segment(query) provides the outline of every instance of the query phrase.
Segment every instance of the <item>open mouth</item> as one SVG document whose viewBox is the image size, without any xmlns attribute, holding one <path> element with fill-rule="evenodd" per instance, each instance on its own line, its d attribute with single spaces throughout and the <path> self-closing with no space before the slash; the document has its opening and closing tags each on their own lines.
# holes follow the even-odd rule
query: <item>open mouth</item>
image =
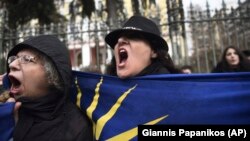
<svg viewBox="0 0 250 141">
<path fill-rule="evenodd" d="M 19 91 L 20 85 L 21 87 L 21 82 L 16 78 L 14 76 L 10 76 L 9 74 L 9 78 L 10 80 L 12 85 L 11 86 L 10 93 L 13 94 L 17 94 Z"/>
<path fill-rule="evenodd" d="M 119 50 L 119 63 L 122 63 L 126 61 L 128 57 L 128 55 L 127 51 L 123 48 L 122 48 L 120 49 Z"/>
</svg>

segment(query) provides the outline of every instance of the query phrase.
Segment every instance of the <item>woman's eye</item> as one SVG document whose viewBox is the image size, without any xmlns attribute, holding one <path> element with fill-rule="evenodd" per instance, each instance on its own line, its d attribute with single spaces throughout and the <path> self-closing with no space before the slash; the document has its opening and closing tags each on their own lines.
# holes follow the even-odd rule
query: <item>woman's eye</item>
<svg viewBox="0 0 250 141">
<path fill-rule="evenodd" d="M 23 59 L 25 62 L 29 62 L 30 58 L 28 56 L 24 56 Z"/>
</svg>

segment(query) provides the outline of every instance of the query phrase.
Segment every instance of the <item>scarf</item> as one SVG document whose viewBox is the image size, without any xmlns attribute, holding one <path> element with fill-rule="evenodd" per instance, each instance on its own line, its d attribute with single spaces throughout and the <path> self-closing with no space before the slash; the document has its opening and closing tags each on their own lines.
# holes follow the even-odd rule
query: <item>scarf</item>
<svg viewBox="0 0 250 141">
<path fill-rule="evenodd" d="M 22 102 L 22 106 L 21 106 L 18 114 L 19 118 L 16 126 L 14 132 L 14 141 L 21 141 L 38 140 L 49 139 L 52 133 L 56 131 L 50 129 L 56 126 L 59 126 L 63 119 L 59 116 L 60 114 L 59 110 L 55 110 L 59 105 L 57 104 L 61 102 L 59 100 L 63 98 L 62 93 L 56 90 L 51 90 L 47 95 L 41 98 L 33 99 L 32 99 L 25 97 L 21 97 L 18 101 Z M 44 135 L 48 135 L 47 137 Z M 63 108 L 58 108 L 61 109 Z"/>
</svg>

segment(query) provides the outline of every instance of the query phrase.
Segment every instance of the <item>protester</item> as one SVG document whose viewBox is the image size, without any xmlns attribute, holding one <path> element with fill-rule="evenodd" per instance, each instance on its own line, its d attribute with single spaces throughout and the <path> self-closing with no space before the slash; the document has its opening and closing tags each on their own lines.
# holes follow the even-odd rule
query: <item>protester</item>
<svg viewBox="0 0 250 141">
<path fill-rule="evenodd" d="M 132 16 L 123 26 L 121 29 L 114 30 L 108 34 L 105 38 L 106 43 L 114 50 L 114 56 L 112 60 L 110 65 L 107 70 L 107 74 L 113 75 L 123 79 L 138 76 L 153 74 L 157 74 L 180 73 L 180 71 L 176 69 L 168 53 L 168 46 L 165 40 L 161 37 L 161 33 L 156 24 L 152 21 L 144 17 L 140 16 Z"/>
<path fill-rule="evenodd" d="M 18 110 L 18 120 L 14 132 L 14 141 L 89 141 L 93 140 L 92 126 L 90 121 L 87 117 L 76 105 L 71 102 L 69 98 L 71 82 L 71 66 L 68 51 L 65 45 L 60 40 L 53 36 L 47 35 L 43 35 L 41 36 L 33 37 L 13 47 L 8 54 L 7 63 L 8 61 L 7 70 L 7 74 L 11 84 L 10 87 L 10 93 L 13 98 L 7 101 L 16 101 L 20 107 Z"/>
<path fill-rule="evenodd" d="M 249 72 L 250 70 L 250 64 L 249 62 L 242 53 L 241 51 L 234 46 L 230 46 L 226 48 L 223 53 L 222 56 L 221 60 L 219 61 L 217 65 L 212 71 L 214 73 L 232 72 Z"/>
<path fill-rule="evenodd" d="M 192 66 L 188 65 L 185 65 L 181 67 L 181 69 L 182 73 L 186 74 L 190 74 L 194 72 L 193 71 Z"/>
</svg>

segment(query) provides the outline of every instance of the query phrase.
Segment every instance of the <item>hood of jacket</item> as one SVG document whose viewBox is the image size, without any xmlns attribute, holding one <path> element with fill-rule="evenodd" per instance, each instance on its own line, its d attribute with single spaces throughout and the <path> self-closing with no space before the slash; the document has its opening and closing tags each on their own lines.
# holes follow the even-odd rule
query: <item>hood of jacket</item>
<svg viewBox="0 0 250 141">
<path fill-rule="evenodd" d="M 64 83 L 65 87 L 66 87 L 70 86 L 71 70 L 71 66 L 68 49 L 66 47 L 57 37 L 50 35 L 43 35 L 41 36 L 31 37 L 31 38 L 23 42 L 18 44 L 11 49 L 8 54 L 8 58 L 13 55 L 15 55 L 21 50 L 24 48 L 32 48 L 37 50 L 40 52 L 41 52 L 50 58 L 56 67 L 56 68 Z M 8 64 L 7 65 L 7 72 L 8 74 L 10 70 Z"/>
<path fill-rule="evenodd" d="M 8 58 L 13 55 L 15 55 L 21 50 L 24 48 L 31 48 L 36 50 L 49 57 L 54 64 L 63 82 L 63 93 L 62 91 L 60 95 L 61 95 L 59 99 L 55 100 L 57 102 L 55 103 L 52 100 L 51 104 L 56 104 L 56 108 L 54 110 L 53 115 L 57 115 L 59 110 L 65 102 L 69 94 L 71 83 L 71 74 L 72 76 L 71 66 L 68 49 L 66 47 L 57 37 L 50 35 L 42 35 L 40 36 L 32 37 L 25 41 L 18 44 L 12 48 L 8 54 Z M 51 101 L 52 97 L 49 96 L 49 95 L 35 101 L 29 101 L 25 104 L 29 106 L 28 103 L 33 102 L 31 105 L 32 108 L 36 109 L 37 105 L 43 105 L 43 103 L 48 103 L 48 101 Z M 10 69 L 8 65 L 7 66 L 7 73 L 9 73 Z M 52 91 L 48 92 L 52 94 Z M 23 105 L 22 107 L 26 105 L 24 104 Z M 43 108 L 45 107 L 40 107 Z"/>
</svg>

